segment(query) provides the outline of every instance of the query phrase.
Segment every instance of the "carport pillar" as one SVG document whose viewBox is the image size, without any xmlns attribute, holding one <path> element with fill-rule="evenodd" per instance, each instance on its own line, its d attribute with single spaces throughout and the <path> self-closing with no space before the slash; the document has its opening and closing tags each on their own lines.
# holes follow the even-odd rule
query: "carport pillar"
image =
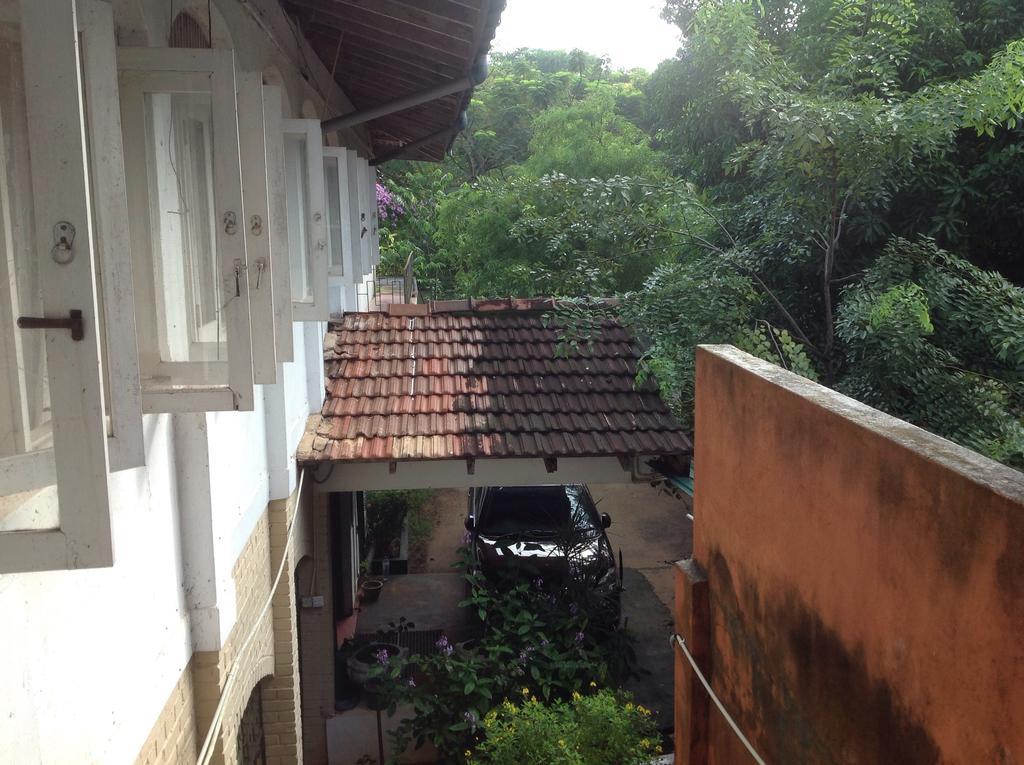
<svg viewBox="0 0 1024 765">
<path fill-rule="evenodd" d="M 333 592 L 333 557 L 335 553 L 331 544 L 330 495 L 314 492 L 312 498 L 312 512 L 308 529 L 309 538 L 304 541 L 303 549 L 305 553 L 296 570 L 296 587 L 299 604 L 299 656 L 303 743 L 303 761 L 307 763 L 327 763 L 326 721 L 334 715 L 336 646 L 336 623 Z"/>
<path fill-rule="evenodd" d="M 334 589 L 334 607 L 336 620 L 351 615 L 355 610 L 359 568 L 359 538 L 357 532 L 357 505 L 361 505 L 362 493 L 336 492 L 329 495 L 331 541 L 333 553 L 332 562 Z"/>
<path fill-rule="evenodd" d="M 675 756 L 677 765 L 708 765 L 710 698 L 678 646 L 674 644 L 674 700 Z M 690 558 L 677 563 L 675 567 L 675 631 L 683 639 L 704 676 L 711 682 L 711 631 L 709 589 L 706 573 L 694 559 Z"/>
</svg>

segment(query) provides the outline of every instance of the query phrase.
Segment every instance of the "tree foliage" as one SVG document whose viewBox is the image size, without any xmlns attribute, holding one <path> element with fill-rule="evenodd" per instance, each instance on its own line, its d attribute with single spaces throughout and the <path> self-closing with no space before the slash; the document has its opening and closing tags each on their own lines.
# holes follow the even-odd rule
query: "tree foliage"
<svg viewBox="0 0 1024 765">
<path fill-rule="evenodd" d="M 655 374 L 665 395 L 685 421 L 692 416 L 694 346 L 726 341 L 1010 464 L 1024 465 L 1021 446 L 1024 324 L 1022 299 L 1024 218 L 1024 6 L 1010 0 L 666 0 L 665 15 L 680 25 L 687 43 L 653 73 L 610 71 L 606 61 L 578 52 L 519 51 L 497 58 L 494 75 L 475 94 L 470 129 L 455 143 L 451 174 L 401 167 L 388 172 L 399 198 L 416 211 L 393 226 L 396 252 L 417 250 L 418 272 L 436 296 L 552 295 L 562 297 L 571 327 L 595 297 L 619 295 L 622 315 L 646 346 L 641 374 Z"/>
</svg>

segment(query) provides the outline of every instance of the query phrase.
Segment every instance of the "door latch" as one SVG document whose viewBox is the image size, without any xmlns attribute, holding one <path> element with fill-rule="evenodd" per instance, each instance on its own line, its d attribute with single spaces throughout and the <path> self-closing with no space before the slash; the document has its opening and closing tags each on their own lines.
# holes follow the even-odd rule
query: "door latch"
<svg viewBox="0 0 1024 765">
<path fill-rule="evenodd" d="M 17 326 L 22 329 L 70 329 L 72 341 L 80 341 L 84 339 L 84 326 L 83 311 L 76 309 L 71 309 L 68 318 L 51 318 L 22 316 L 17 319 Z"/>
</svg>

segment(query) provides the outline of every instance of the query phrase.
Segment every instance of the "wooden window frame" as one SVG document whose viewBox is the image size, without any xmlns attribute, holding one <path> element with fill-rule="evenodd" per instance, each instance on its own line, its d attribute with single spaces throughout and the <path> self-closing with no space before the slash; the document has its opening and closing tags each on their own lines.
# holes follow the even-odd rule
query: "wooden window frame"
<svg viewBox="0 0 1024 765">
<path fill-rule="evenodd" d="M 360 239 L 362 276 L 366 276 L 372 273 L 374 264 L 372 257 L 373 249 L 371 244 L 373 227 L 370 200 L 372 193 L 375 201 L 375 194 L 369 183 L 369 168 L 368 161 L 364 158 L 356 156 L 356 170 L 358 193 L 358 204 L 360 216 Z"/>
<path fill-rule="evenodd" d="M 251 269 L 246 254 L 245 231 L 233 52 L 226 49 L 144 48 L 118 48 L 117 56 L 119 74 L 138 73 L 143 77 L 170 83 L 179 77 L 182 81 L 181 92 L 192 90 L 195 75 L 208 77 L 212 108 L 214 150 L 212 163 L 216 242 L 221 279 L 225 292 L 238 291 L 222 305 L 226 320 L 227 362 L 198 362 L 205 365 L 226 366 L 226 384 L 189 382 L 190 371 L 198 366 L 192 362 L 164 362 L 159 365 L 171 371 L 172 381 L 168 387 L 147 387 L 145 364 L 141 360 L 143 410 L 150 413 L 163 412 L 251 411 L 254 406 L 254 382 L 250 317 L 250 294 L 248 278 L 237 279 L 239 271 L 247 277 Z M 147 201 L 130 191 L 129 206 L 132 211 L 132 249 L 136 258 L 144 257 L 147 269 L 153 262 L 150 215 Z M 139 148 L 125 140 L 127 178 L 149 177 L 141 158 L 129 159 Z M 127 93 L 121 84 L 122 117 L 125 121 L 126 99 L 138 97 L 134 90 Z M 220 223 L 227 214 L 235 215 L 236 226 L 232 229 Z M 204 377 L 201 366 L 196 378 Z"/>
<path fill-rule="evenodd" d="M 258 384 L 274 384 L 277 378 L 273 256 L 272 251 L 269 180 L 267 169 L 267 155 L 262 74 L 258 72 L 241 72 L 236 74 L 239 144 L 241 159 L 243 202 L 242 222 L 245 238 L 252 346 L 253 381 Z"/>
<path fill-rule="evenodd" d="M 270 220 L 271 269 L 273 276 L 274 327 L 277 362 L 292 362 L 294 358 L 293 312 L 291 295 L 285 166 L 284 159 L 282 116 L 283 92 L 279 86 L 263 85 L 264 120 L 268 186 L 268 209 Z"/>
<path fill-rule="evenodd" d="M 377 175 L 376 168 L 367 162 L 368 187 L 369 195 L 368 202 L 369 206 L 370 234 L 370 261 L 373 266 L 379 265 L 380 259 L 380 242 L 379 231 L 380 223 L 376 192 Z"/>
<path fill-rule="evenodd" d="M 65 0 L 21 0 L 22 55 L 25 78 L 35 229 L 44 302 L 49 318 L 67 317 L 69 310 L 82 311 L 84 333 L 77 342 L 67 329 L 23 330 L 44 333 L 54 431 L 52 450 L 0 460 L 0 489 L 5 495 L 17 486 L 56 484 L 60 503 L 57 528 L 0 532 L 0 573 L 7 573 L 109 566 L 113 563 L 108 487 L 107 438 L 102 386 L 99 309 L 96 284 L 97 265 L 90 196 L 77 7 Z M 49 252 L 55 223 L 69 221 L 76 231 L 68 261 L 58 265 Z"/>
<path fill-rule="evenodd" d="M 285 136 L 300 136 L 305 142 L 306 176 L 308 209 L 303 211 L 306 215 L 309 279 L 311 287 L 310 300 L 291 300 L 294 321 L 325 321 L 329 319 L 329 301 L 328 297 L 326 224 L 323 161 L 323 142 L 320 121 L 312 119 L 282 119 L 282 129 Z M 289 252 L 290 258 L 307 256 L 304 252 Z"/>
<path fill-rule="evenodd" d="M 325 146 L 323 150 L 324 162 L 325 192 L 327 184 L 326 161 L 329 157 L 338 163 L 338 183 L 339 209 L 333 212 L 337 215 L 341 226 L 341 234 L 342 252 L 339 259 L 341 265 L 336 265 L 330 236 L 327 237 L 328 247 L 328 276 L 344 277 L 352 272 L 352 217 L 349 211 L 350 207 L 349 184 L 348 179 L 349 169 L 347 151 L 344 147 L 335 147 Z M 329 194 L 325 194 L 325 206 L 330 204 Z M 328 225 L 331 218 L 331 210 L 328 210 Z"/>
<path fill-rule="evenodd" d="M 100 269 L 101 306 L 104 318 L 104 331 L 101 338 L 105 367 L 104 385 L 108 419 L 107 438 L 109 465 L 112 472 L 138 467 L 146 464 L 142 420 L 142 400 L 137 348 L 129 221 L 120 118 L 115 36 L 112 6 L 102 0 L 77 0 L 84 86 L 95 242 Z"/>
</svg>

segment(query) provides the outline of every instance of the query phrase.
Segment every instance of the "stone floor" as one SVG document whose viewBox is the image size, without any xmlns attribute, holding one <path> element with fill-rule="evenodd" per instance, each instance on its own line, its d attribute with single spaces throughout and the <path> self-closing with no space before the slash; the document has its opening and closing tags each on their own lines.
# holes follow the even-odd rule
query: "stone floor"
<svg viewBox="0 0 1024 765">
<path fill-rule="evenodd" d="M 388 578 L 377 602 L 363 605 L 358 617 L 357 634 L 372 634 L 379 630 L 390 631 L 392 623 L 397 624 L 402 617 L 413 624 L 416 631 L 443 630 L 454 640 L 462 639 L 464 620 L 463 610 L 458 607 L 458 603 L 465 598 L 465 582 L 462 576 L 456 573 L 427 573 L 396 576 Z"/>
</svg>

